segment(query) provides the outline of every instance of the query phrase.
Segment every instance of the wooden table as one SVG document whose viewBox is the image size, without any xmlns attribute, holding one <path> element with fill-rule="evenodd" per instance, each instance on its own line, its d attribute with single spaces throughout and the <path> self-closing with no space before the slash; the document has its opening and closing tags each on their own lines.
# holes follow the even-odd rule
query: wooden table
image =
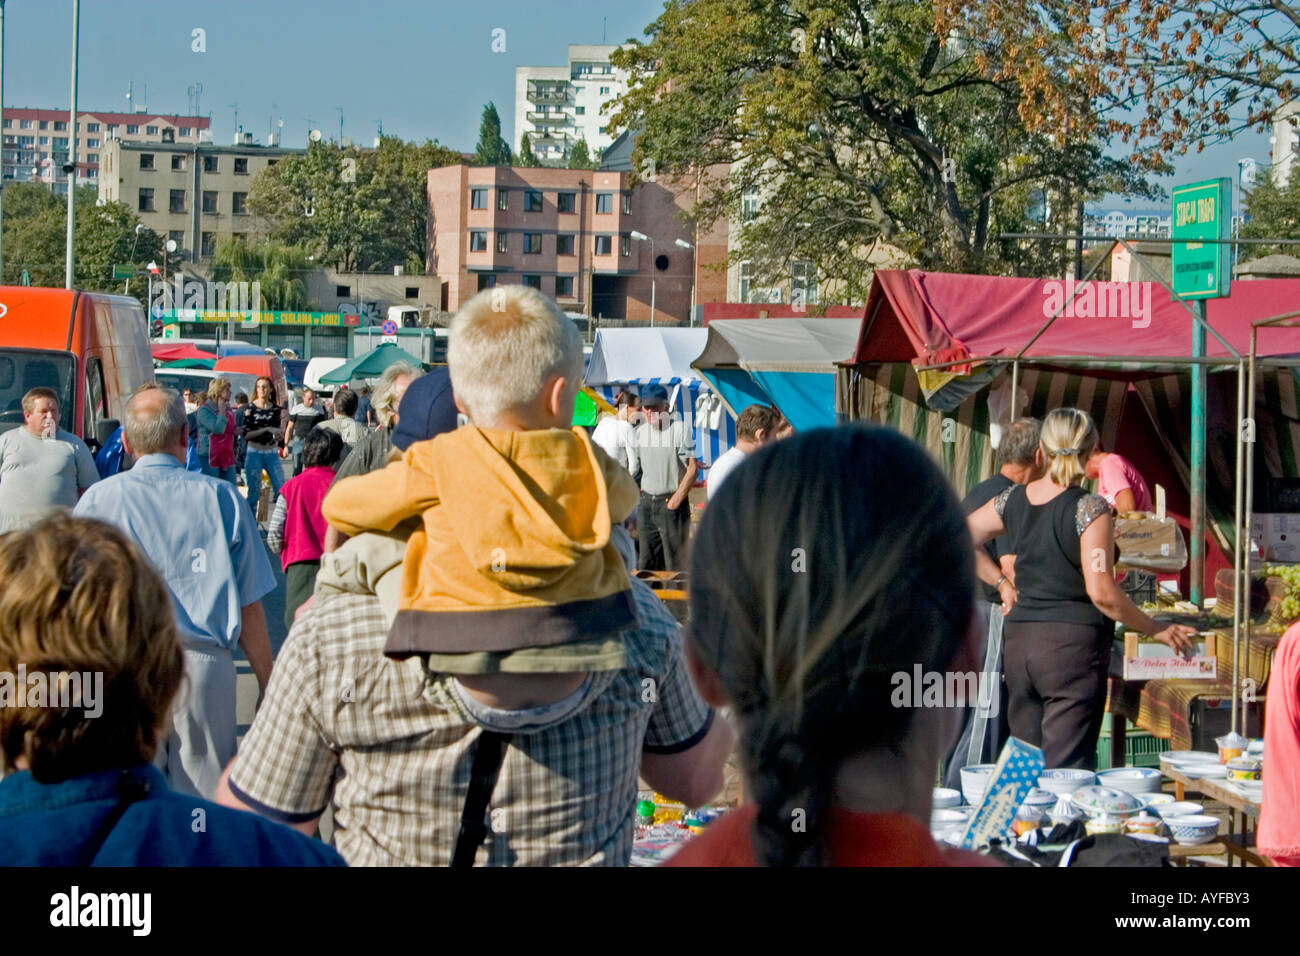
<svg viewBox="0 0 1300 956">
<path fill-rule="evenodd" d="M 1228 807 L 1228 833 L 1220 836 L 1217 842 L 1228 855 L 1228 865 L 1232 865 L 1235 858 L 1242 865 L 1270 866 L 1270 863 L 1250 848 L 1258 822 L 1261 804 L 1228 784 L 1225 779 L 1192 777 L 1180 771 L 1165 759 L 1160 759 L 1160 771 L 1175 782 L 1175 796 L 1180 801 L 1185 800 L 1185 792 L 1189 789 L 1197 792 Z M 1185 848 L 1194 851 L 1202 847 Z"/>
</svg>

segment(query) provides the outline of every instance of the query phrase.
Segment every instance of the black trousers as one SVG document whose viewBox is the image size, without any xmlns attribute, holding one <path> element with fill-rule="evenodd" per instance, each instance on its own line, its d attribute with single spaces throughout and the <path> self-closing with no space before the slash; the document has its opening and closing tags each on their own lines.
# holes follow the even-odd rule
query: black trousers
<svg viewBox="0 0 1300 956">
<path fill-rule="evenodd" d="M 638 570 L 685 571 L 685 553 L 690 527 L 690 507 L 688 498 L 677 510 L 669 510 L 668 505 L 669 495 L 653 495 L 642 492 L 637 514 L 638 550 Z"/>
<path fill-rule="evenodd" d="M 1105 706 L 1108 672 L 1114 629 L 1110 622 L 1096 626 L 1073 624 L 1006 621 L 1004 627 L 1004 672 L 1008 693 L 1007 717 L 1011 735 L 1043 748 L 1047 768 L 1095 769 L 1097 744 Z"/>
<path fill-rule="evenodd" d="M 285 625 L 288 630 L 292 628 L 296 612 L 311 596 L 314 590 L 315 580 L 321 564 L 320 560 L 291 563 L 286 570 Z"/>
</svg>

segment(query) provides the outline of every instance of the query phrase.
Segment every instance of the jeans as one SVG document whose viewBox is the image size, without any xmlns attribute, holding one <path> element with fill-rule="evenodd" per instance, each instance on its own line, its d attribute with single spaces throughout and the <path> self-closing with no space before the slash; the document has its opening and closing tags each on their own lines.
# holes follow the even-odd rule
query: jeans
<svg viewBox="0 0 1300 956">
<path fill-rule="evenodd" d="M 285 482 L 278 451 L 274 449 L 263 450 L 248 446 L 246 454 L 246 474 L 248 500 L 255 517 L 262 485 L 261 481 L 262 471 L 266 472 L 270 478 L 273 490 L 273 501 Z"/>
<path fill-rule="evenodd" d="M 295 477 L 301 472 L 301 464 L 302 456 L 305 440 L 301 438 L 294 438 L 289 443 L 290 458 L 292 470 L 291 475 Z"/>
<path fill-rule="evenodd" d="M 639 570 L 659 570 L 676 571 L 685 570 L 685 549 L 689 534 L 691 516 L 689 499 L 675 510 L 668 509 L 668 501 L 671 495 L 652 495 L 642 492 L 637 513 L 639 555 L 638 566 Z"/>
<path fill-rule="evenodd" d="M 208 455 L 199 455 L 201 473 L 212 477 L 216 477 L 228 481 L 232 484 L 236 483 L 237 474 L 235 466 L 218 467 L 212 466 Z"/>
</svg>

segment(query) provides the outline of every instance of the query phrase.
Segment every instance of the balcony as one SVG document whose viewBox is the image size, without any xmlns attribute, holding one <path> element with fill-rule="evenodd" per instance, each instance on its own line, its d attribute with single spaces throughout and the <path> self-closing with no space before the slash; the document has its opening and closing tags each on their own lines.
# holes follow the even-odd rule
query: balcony
<svg viewBox="0 0 1300 956">
<path fill-rule="evenodd" d="M 569 138 L 566 134 L 553 132 L 549 131 L 545 132 L 534 131 L 527 132 L 531 143 L 535 146 L 539 146 L 543 147 L 551 145 L 562 147 L 566 146 Z"/>
<path fill-rule="evenodd" d="M 530 103 L 537 104 L 551 104 L 562 105 L 566 103 L 568 97 L 567 86 L 536 86 L 530 83 L 527 92 L 527 98 Z"/>
<path fill-rule="evenodd" d="M 565 112 L 541 112 L 531 111 L 526 113 L 526 117 L 529 122 L 538 123 L 564 125 L 568 125 L 572 122 L 570 118 Z"/>
</svg>

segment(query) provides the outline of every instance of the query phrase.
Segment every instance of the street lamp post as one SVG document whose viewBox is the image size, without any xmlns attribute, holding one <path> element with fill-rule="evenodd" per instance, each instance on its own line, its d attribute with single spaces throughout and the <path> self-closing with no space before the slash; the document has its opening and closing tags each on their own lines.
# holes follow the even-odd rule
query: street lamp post
<svg viewBox="0 0 1300 956">
<path fill-rule="evenodd" d="M 3 128 L 3 28 L 4 0 L 0 0 L 0 131 Z M 3 184 L 2 180 L 3 158 L 3 133 L 0 132 L 0 197 L 2 197 Z M 0 246 L 0 285 L 3 281 L 3 253 L 2 246 Z M 2 205 L 0 205 L 0 226 L 2 226 Z"/>
<path fill-rule="evenodd" d="M 651 244 L 652 256 L 651 266 L 652 270 L 652 289 L 651 310 L 650 327 L 655 328 L 656 298 L 656 279 L 655 272 L 656 268 L 654 246 L 654 240 L 641 232 L 633 230 L 630 235 L 632 239 L 645 242 L 647 241 Z"/>
<path fill-rule="evenodd" d="M 692 243 L 686 240 L 680 238 L 675 241 L 675 245 L 683 249 L 692 250 L 691 296 L 689 326 L 694 327 L 694 323 L 696 303 L 696 271 L 697 267 L 696 250 L 696 246 Z"/>
<path fill-rule="evenodd" d="M 77 127 L 78 30 L 79 24 L 79 0 L 73 0 L 72 66 L 71 71 L 71 93 L 68 161 L 65 165 L 68 189 L 67 208 L 65 287 L 71 291 L 74 283 L 74 248 Z"/>
</svg>

